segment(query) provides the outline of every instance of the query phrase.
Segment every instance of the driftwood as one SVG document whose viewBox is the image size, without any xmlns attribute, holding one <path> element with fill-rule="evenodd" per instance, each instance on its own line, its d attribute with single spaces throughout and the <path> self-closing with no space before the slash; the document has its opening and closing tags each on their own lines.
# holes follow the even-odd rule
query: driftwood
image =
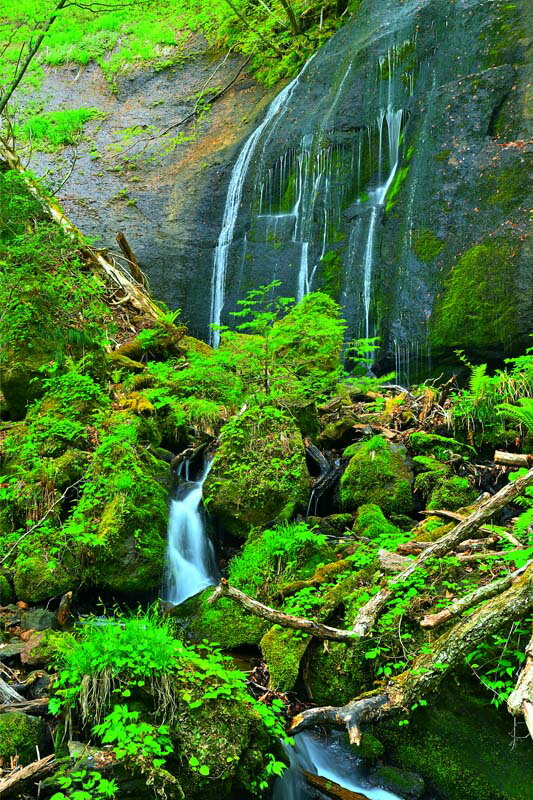
<svg viewBox="0 0 533 800">
<path fill-rule="evenodd" d="M 207 602 L 213 604 L 223 597 L 231 599 L 238 603 L 253 614 L 281 626 L 304 631 L 318 638 L 323 639 L 341 641 L 353 641 L 356 635 L 351 631 L 334 628 L 315 621 L 287 614 L 269 607 L 250 597 L 234 587 L 230 586 L 223 578 Z"/>
<path fill-rule="evenodd" d="M 314 788 L 318 789 L 323 794 L 335 800 L 369 800 L 368 796 L 345 788 L 328 778 L 304 771 L 303 774 L 308 784 Z"/>
<path fill-rule="evenodd" d="M 49 698 L 40 698 L 32 700 L 27 700 L 18 695 L 18 701 L 7 702 L 0 705 L 0 713 L 16 712 L 28 713 L 32 715 L 45 716 L 49 713 L 48 710 Z"/>
<path fill-rule="evenodd" d="M 531 737 L 533 738 L 533 634 L 525 650 L 526 656 L 526 660 L 524 666 L 519 675 L 516 686 L 507 701 L 507 706 L 510 713 L 514 716 L 523 715 Z"/>
<path fill-rule="evenodd" d="M 373 696 L 356 699 L 342 707 L 323 707 L 305 710 L 293 718 L 290 729 L 291 733 L 295 734 L 304 729 L 319 724 L 346 726 L 351 742 L 360 742 L 362 724 L 375 721 L 383 717 L 404 713 L 415 702 L 436 691 L 445 676 L 454 668 L 464 662 L 464 657 L 489 636 L 511 622 L 526 617 L 533 609 L 533 564 L 529 564 L 508 589 L 485 603 L 470 615 L 460 620 L 434 643 L 432 652 L 418 656 L 408 670 L 390 680 L 385 687 Z M 526 710 L 530 715 L 529 700 L 526 700 Z"/>
<path fill-rule="evenodd" d="M 380 549 L 378 553 L 378 559 L 381 570 L 387 573 L 393 573 L 402 571 L 411 563 L 411 559 L 403 555 L 388 551 L 384 549 Z"/>
<path fill-rule="evenodd" d="M 14 689 L 10 685 L 0 678 L 0 703 L 4 704 L 8 703 L 12 703 L 21 702 L 25 699 Z M 2 709 L 2 705 L 0 705 L 0 710 Z"/>
<path fill-rule="evenodd" d="M 509 503 L 522 493 L 524 489 L 533 484 L 533 468 L 522 477 L 504 487 L 493 496 L 484 501 L 477 509 L 448 533 L 425 550 L 401 573 L 395 578 L 394 583 L 398 585 L 409 579 L 418 567 L 425 564 L 428 560 L 441 557 L 452 550 L 463 541 L 471 536 L 475 531 L 492 517 L 496 511 Z M 392 590 L 388 587 L 380 590 L 375 596 L 359 610 L 353 629 L 354 633 L 365 636 L 373 627 L 377 618 L 392 595 Z"/>
<path fill-rule="evenodd" d="M 9 776 L 0 780 L 0 798 L 7 798 L 15 795 L 19 795 L 25 785 L 36 780 L 40 780 L 45 775 L 53 771 L 56 767 L 55 756 L 52 754 L 10 774 Z"/>
<path fill-rule="evenodd" d="M 501 593 L 512 586 L 513 582 L 524 572 L 531 562 L 529 562 L 521 568 L 505 576 L 478 588 L 464 597 L 458 599 L 436 614 L 427 615 L 421 620 L 420 625 L 426 628 L 434 628 L 448 621 L 454 617 L 458 616 L 465 611 Z"/>
<path fill-rule="evenodd" d="M 140 285 L 132 281 L 108 256 L 86 244 L 83 234 L 66 216 L 57 204 L 46 196 L 38 183 L 26 173 L 17 155 L 4 141 L 0 141 L 0 152 L 10 168 L 21 173 L 29 190 L 39 201 L 44 210 L 49 214 L 52 219 L 62 227 L 72 240 L 74 245 L 93 267 L 105 275 L 110 283 L 121 290 L 125 296 L 121 302 L 129 302 L 140 311 L 155 319 L 159 319 L 163 312 L 152 300 Z"/>
<path fill-rule="evenodd" d="M 533 454 L 518 454 L 495 450 L 494 459 L 493 459 L 495 463 L 516 468 L 531 468 L 533 465 Z"/>
</svg>

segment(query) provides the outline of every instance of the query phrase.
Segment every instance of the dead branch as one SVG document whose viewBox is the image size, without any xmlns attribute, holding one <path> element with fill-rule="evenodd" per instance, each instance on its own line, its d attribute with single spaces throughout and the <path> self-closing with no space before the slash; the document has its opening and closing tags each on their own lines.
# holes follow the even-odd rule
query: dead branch
<svg viewBox="0 0 533 800">
<path fill-rule="evenodd" d="M 116 240 L 123 254 L 126 259 L 132 275 L 137 283 L 146 288 L 146 278 L 143 273 L 135 255 L 125 235 L 121 229 L 116 236 Z"/>
<path fill-rule="evenodd" d="M 25 701 L 23 697 L 7 683 L 0 677 L 0 702 L 5 704 L 6 703 L 14 703 L 21 701 Z M 4 707 L 0 704 L 0 710 Z"/>
<path fill-rule="evenodd" d="M 56 767 L 55 756 L 52 754 L 29 765 L 21 769 L 14 772 L 6 778 L 0 780 L 0 798 L 7 798 L 15 795 L 19 795 L 25 785 L 31 781 L 39 780 L 46 774 L 53 771 Z"/>
<path fill-rule="evenodd" d="M 526 656 L 526 660 L 524 666 L 519 675 L 515 688 L 507 700 L 507 706 L 510 713 L 514 716 L 518 716 L 523 715 L 531 737 L 533 738 L 533 634 L 525 650 Z"/>
<path fill-rule="evenodd" d="M 525 570 L 532 562 L 530 561 L 523 567 L 517 570 L 484 586 L 478 588 L 462 598 L 460 598 L 438 613 L 424 616 L 420 623 L 421 626 L 427 628 L 434 628 L 461 614 L 465 611 L 501 593 L 510 587 L 513 583 Z"/>
<path fill-rule="evenodd" d="M 501 508 L 509 503 L 523 492 L 525 488 L 533 484 L 533 468 L 522 477 L 504 487 L 493 496 L 487 499 L 465 519 L 456 526 L 449 533 L 442 537 L 425 550 L 393 581 L 396 586 L 406 581 L 421 566 L 425 565 L 428 560 L 441 557 L 453 549 L 460 543 L 471 536 L 483 523 L 487 521 Z M 366 635 L 373 627 L 377 618 L 392 595 L 391 589 L 387 587 L 381 590 L 367 603 L 359 610 L 353 629 L 358 635 Z"/>
<path fill-rule="evenodd" d="M 354 700 L 342 707 L 323 707 L 307 710 L 293 717 L 290 730 L 293 734 L 318 724 L 345 725 L 352 742 L 359 743 L 361 736 L 361 724 L 368 722 L 374 722 L 380 718 L 405 712 L 415 702 L 436 691 L 443 679 L 451 670 L 464 662 L 464 657 L 489 636 L 508 624 L 529 615 L 533 609 L 533 564 L 529 564 L 508 589 L 485 603 L 470 615 L 460 620 L 434 643 L 433 652 L 417 657 L 405 672 L 391 679 L 379 694 Z M 526 700 L 527 714 L 533 709 L 533 705 Z"/>
<path fill-rule="evenodd" d="M 40 698 L 32 700 L 27 700 L 23 698 L 15 692 L 15 693 L 19 699 L 10 701 L 0 705 L 0 713 L 18 712 L 41 716 L 45 716 L 49 713 L 48 710 L 49 698 Z"/>
<path fill-rule="evenodd" d="M 495 450 L 494 459 L 493 459 L 495 463 L 518 468 L 530 468 L 533 464 L 533 455 L 529 454 L 518 454 Z"/>
<path fill-rule="evenodd" d="M 234 587 L 230 586 L 226 580 L 222 579 L 212 595 L 207 602 L 211 604 L 216 602 L 223 597 L 231 599 L 238 603 L 254 615 L 285 627 L 302 630 L 318 638 L 339 641 L 353 641 L 356 636 L 353 632 L 327 626 L 315 621 L 287 614 L 269 607 L 250 597 Z"/>
</svg>

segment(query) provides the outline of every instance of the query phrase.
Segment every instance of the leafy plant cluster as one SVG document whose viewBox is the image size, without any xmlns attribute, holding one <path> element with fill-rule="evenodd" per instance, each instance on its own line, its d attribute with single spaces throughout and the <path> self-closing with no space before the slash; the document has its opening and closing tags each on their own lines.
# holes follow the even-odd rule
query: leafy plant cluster
<svg viewBox="0 0 533 800">
<path fill-rule="evenodd" d="M 210 774 L 209 766 L 200 762 L 194 753 L 178 753 L 176 736 L 183 713 L 194 714 L 220 700 L 247 707 L 259 718 L 269 737 L 288 741 L 279 713 L 283 705 L 276 701 L 268 706 L 254 699 L 247 691 L 245 674 L 231 667 L 231 660 L 206 642 L 194 647 L 177 639 L 172 623 L 154 610 L 130 616 L 118 616 L 106 620 L 104 625 L 97 619 L 91 620 L 59 645 L 57 678 L 55 696 L 50 702 L 51 712 L 65 715 L 69 727 L 77 723 L 90 730 L 98 742 L 112 746 L 114 757 L 134 772 L 140 770 L 157 792 L 164 796 L 164 784 L 173 778 L 165 769 L 166 761 L 185 757 L 190 770 L 205 780 Z M 266 786 L 270 775 L 283 768 L 270 753 L 266 755 L 264 764 L 265 774 L 257 784 L 257 790 Z M 233 759 L 230 755 L 227 760 L 228 769 Z"/>
</svg>

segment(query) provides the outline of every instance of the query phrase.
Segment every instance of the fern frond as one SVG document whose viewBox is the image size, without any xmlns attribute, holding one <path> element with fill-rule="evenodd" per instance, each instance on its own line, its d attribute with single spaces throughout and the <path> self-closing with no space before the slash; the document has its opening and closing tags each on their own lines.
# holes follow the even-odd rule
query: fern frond
<svg viewBox="0 0 533 800">
<path fill-rule="evenodd" d="M 519 406 L 506 403 L 499 404 L 497 407 L 497 413 L 501 416 L 505 416 L 514 422 L 523 425 L 529 432 L 533 432 L 533 398 L 519 398 Z"/>
</svg>

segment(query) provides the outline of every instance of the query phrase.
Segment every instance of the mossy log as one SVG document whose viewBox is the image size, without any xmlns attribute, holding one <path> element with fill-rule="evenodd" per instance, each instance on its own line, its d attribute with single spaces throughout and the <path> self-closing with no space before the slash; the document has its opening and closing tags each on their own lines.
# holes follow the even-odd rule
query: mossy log
<svg viewBox="0 0 533 800">
<path fill-rule="evenodd" d="M 334 628 L 315 621 L 287 614 L 267 606 L 252 598 L 229 584 L 226 580 L 222 579 L 207 603 L 213 604 L 222 597 L 230 598 L 255 615 L 276 624 L 286 627 L 304 631 L 318 638 L 339 641 L 353 641 L 355 634 L 351 631 Z"/>
<path fill-rule="evenodd" d="M 530 469 L 525 475 L 504 487 L 493 496 L 484 501 L 478 508 L 456 526 L 447 534 L 439 539 L 426 549 L 401 573 L 394 580 L 395 584 L 405 582 L 422 565 L 431 559 L 442 557 L 452 550 L 459 544 L 471 536 L 501 508 L 508 504 L 518 496 L 529 486 L 533 484 L 533 469 Z M 359 635 L 367 635 L 374 625 L 383 608 L 392 595 L 391 589 L 385 587 L 372 597 L 370 601 L 361 608 L 354 624 L 353 631 Z"/>
<path fill-rule="evenodd" d="M 347 789 L 328 778 L 304 771 L 304 776 L 308 784 L 314 788 L 318 789 L 323 794 L 336 800 L 369 800 L 367 795 Z"/>
<path fill-rule="evenodd" d="M 490 635 L 500 630 L 507 624 L 527 616 L 533 609 L 533 564 L 530 564 L 505 592 L 488 601 L 472 614 L 461 620 L 436 641 L 431 653 L 422 655 L 415 659 L 409 669 L 394 678 L 379 692 L 356 699 L 341 707 L 325 707 L 309 709 L 295 716 L 292 721 L 290 731 L 295 734 L 304 729 L 320 724 L 345 725 L 351 742 L 359 744 L 362 734 L 361 725 L 368 722 L 374 722 L 382 718 L 403 713 L 416 702 L 437 690 L 445 676 L 453 669 L 463 663 L 466 655 L 473 650 Z M 529 700 L 525 702 L 529 714 Z"/>
</svg>

